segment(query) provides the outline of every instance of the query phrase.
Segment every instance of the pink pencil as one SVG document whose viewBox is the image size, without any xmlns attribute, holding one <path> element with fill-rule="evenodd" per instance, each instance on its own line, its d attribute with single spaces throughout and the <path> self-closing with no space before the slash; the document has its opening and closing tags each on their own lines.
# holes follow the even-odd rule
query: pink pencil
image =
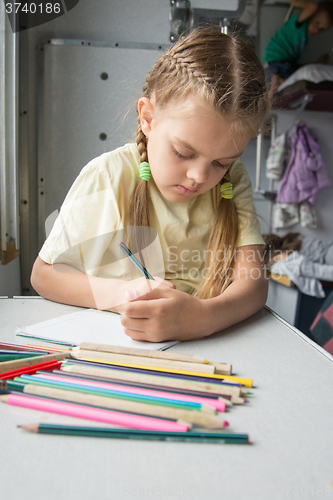
<svg viewBox="0 0 333 500">
<path fill-rule="evenodd" d="M 9 394 L 0 396 L 0 400 L 12 405 L 54 413 L 91 420 L 137 429 L 172 432 L 183 432 L 188 430 L 189 425 L 163 419 L 135 415 L 76 404 L 55 401 L 23 395 Z"/>
<path fill-rule="evenodd" d="M 123 386 L 116 384 L 100 382 L 84 379 L 59 375 L 51 373 L 44 373 L 40 374 L 36 374 L 36 376 L 53 380 L 57 380 L 75 384 L 107 389 L 114 390 L 136 394 L 159 397 L 160 398 L 170 399 L 182 401 L 198 403 L 214 407 L 217 411 L 224 412 L 226 405 L 224 401 L 222 401 L 210 398 L 204 398 L 195 396 L 191 396 L 169 392 L 131 387 Z"/>
</svg>

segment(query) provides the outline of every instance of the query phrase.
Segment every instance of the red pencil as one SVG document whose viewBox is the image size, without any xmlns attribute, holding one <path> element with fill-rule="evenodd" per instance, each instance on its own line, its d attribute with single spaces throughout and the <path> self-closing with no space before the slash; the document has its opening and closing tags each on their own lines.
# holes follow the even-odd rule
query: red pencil
<svg viewBox="0 0 333 500">
<path fill-rule="evenodd" d="M 35 373 L 40 370 L 44 370 L 47 371 L 55 369 L 60 368 L 60 367 L 62 363 L 61 361 L 49 361 L 49 362 L 37 364 L 37 365 L 30 366 L 15 370 L 10 371 L 0 374 L 0 378 L 1 380 L 12 379 L 23 374 L 31 374 Z"/>
<path fill-rule="evenodd" d="M 1 379 L 1 374 L 27 367 L 32 367 L 38 364 L 45 363 L 52 361 L 60 361 L 69 356 L 69 352 L 64 352 L 60 353 L 44 354 L 31 358 L 26 358 L 18 360 L 5 361 L 0 364 L 0 377 Z"/>
</svg>

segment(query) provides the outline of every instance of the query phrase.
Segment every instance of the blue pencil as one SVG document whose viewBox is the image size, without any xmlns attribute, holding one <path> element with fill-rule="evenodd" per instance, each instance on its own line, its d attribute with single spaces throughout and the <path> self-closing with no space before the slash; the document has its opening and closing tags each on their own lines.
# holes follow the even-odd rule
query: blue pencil
<svg viewBox="0 0 333 500">
<path fill-rule="evenodd" d="M 154 280 L 154 279 L 146 269 L 138 260 L 129 249 L 123 242 L 120 242 L 119 245 L 121 249 L 130 259 L 142 273 L 146 278 L 147 279 Z"/>
<path fill-rule="evenodd" d="M 203 405 L 199 403 L 175 400 L 168 398 L 162 398 L 155 396 L 142 395 L 110 389 L 74 384 L 69 381 L 68 382 L 56 380 L 44 379 L 42 377 L 30 376 L 23 376 L 14 378 L 14 384 L 12 380 L 7 383 L 12 386 L 19 383 L 23 385 L 30 384 L 52 386 L 58 388 L 68 389 L 79 392 L 85 392 L 93 394 L 114 397 L 122 399 L 128 399 L 135 401 L 161 405 L 166 406 L 171 406 L 176 408 L 189 409 L 200 411 Z"/>
</svg>

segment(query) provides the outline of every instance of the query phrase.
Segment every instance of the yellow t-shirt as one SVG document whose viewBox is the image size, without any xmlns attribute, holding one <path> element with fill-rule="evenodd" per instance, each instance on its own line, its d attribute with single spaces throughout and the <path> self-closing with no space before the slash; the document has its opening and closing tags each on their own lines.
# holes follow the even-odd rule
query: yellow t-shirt
<svg viewBox="0 0 333 500">
<path fill-rule="evenodd" d="M 139 168 L 140 160 L 136 144 L 128 144 L 111 152 L 106 153 L 88 163 L 82 170 L 68 193 L 55 223 L 39 254 L 41 259 L 49 264 L 62 263 L 67 264 L 89 275 L 108 278 L 132 279 L 143 276 L 118 247 L 121 240 L 126 243 L 123 221 L 129 209 L 133 192 L 139 181 Z M 143 260 L 150 274 L 172 281 L 179 290 L 191 293 L 197 288 L 205 272 L 204 267 L 205 253 L 220 195 L 219 185 L 205 193 L 180 204 L 172 203 L 163 198 L 152 177 L 148 184 L 150 228 L 129 228 L 130 239 L 133 231 L 140 230 L 149 231 L 149 245 L 141 255 L 136 255 L 139 260 Z M 230 180 L 233 185 L 234 202 L 239 216 L 239 232 L 237 246 L 256 244 L 263 244 L 258 220 L 254 209 L 251 183 L 245 167 L 240 160 L 235 160 L 230 169 Z"/>
</svg>

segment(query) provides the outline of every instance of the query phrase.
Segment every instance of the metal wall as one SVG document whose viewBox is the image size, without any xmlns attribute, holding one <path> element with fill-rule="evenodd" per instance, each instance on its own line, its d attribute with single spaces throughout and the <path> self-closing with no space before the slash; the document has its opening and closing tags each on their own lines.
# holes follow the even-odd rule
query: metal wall
<svg viewBox="0 0 333 500">
<path fill-rule="evenodd" d="M 169 43 L 169 0 L 110 0 L 81 0 L 76 7 L 63 16 L 45 24 L 20 33 L 20 183 L 21 202 L 20 206 L 21 216 L 21 262 L 22 294 L 34 294 L 30 284 L 31 268 L 40 248 L 42 238 L 38 238 L 38 214 L 42 204 L 41 199 L 44 195 L 44 177 L 39 175 L 38 168 L 41 164 L 41 144 L 44 132 L 41 124 L 43 105 L 43 80 L 54 82 L 48 91 L 53 92 L 57 77 L 49 63 L 45 65 L 47 74 L 43 73 L 45 59 L 43 53 L 45 44 L 54 39 L 68 39 L 77 40 L 84 45 L 90 42 L 141 43 L 161 45 Z M 97 138 L 100 148 L 93 147 L 90 158 L 86 155 L 79 157 L 73 169 L 67 166 L 70 171 L 63 184 L 59 178 L 55 184 L 55 190 L 59 187 L 61 193 L 52 207 L 56 208 L 68 185 L 78 171 L 90 159 L 104 151 L 110 144 Z M 87 143 L 91 144 L 92 138 L 104 132 L 110 138 L 109 126 L 114 120 L 119 119 L 119 113 L 112 115 L 112 108 L 103 93 L 105 110 L 104 117 L 110 112 L 110 121 L 106 123 L 101 120 L 98 127 L 91 129 L 89 138 L 85 136 Z M 72 79 L 74 70 L 77 77 L 83 77 L 87 68 L 82 60 L 76 60 L 77 53 L 68 64 L 71 73 L 67 77 Z M 99 76 L 104 70 L 111 76 L 111 71 L 117 72 L 117 68 L 107 69 L 101 60 L 95 85 L 105 83 Z M 91 102 L 77 102 L 75 119 L 90 106 Z M 85 121 L 78 119 L 76 124 L 70 123 L 78 136 L 83 137 L 85 132 L 79 129 Z M 87 82 L 83 81 L 76 89 L 77 94 Z M 143 78 L 142 73 L 133 75 L 133 80 Z M 60 147 L 71 148 L 70 140 Z M 49 180 L 50 174 L 57 175 L 52 165 L 53 172 L 47 171 Z M 54 111 L 59 104 L 53 101 Z M 52 136 L 48 138 L 52 149 Z M 75 152 L 78 145 L 72 144 Z M 43 165 L 48 171 L 47 161 Z M 68 79 L 63 82 L 68 86 Z M 63 102 L 67 99 L 64 93 Z M 45 132 L 51 131 L 46 127 Z M 103 88 L 107 87 L 109 80 Z M 67 139 L 72 139 L 73 134 Z M 81 159 L 83 164 L 79 165 Z M 59 93 L 63 92 L 58 88 Z"/>
</svg>

